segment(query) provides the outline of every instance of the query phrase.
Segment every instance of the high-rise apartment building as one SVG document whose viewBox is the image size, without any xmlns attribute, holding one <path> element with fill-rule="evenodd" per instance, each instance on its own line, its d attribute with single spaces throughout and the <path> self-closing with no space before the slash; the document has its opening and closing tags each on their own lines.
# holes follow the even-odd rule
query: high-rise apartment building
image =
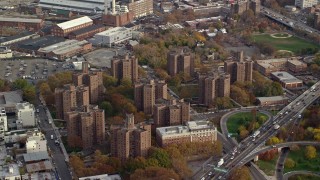
<svg viewBox="0 0 320 180">
<path fill-rule="evenodd" d="M 134 115 L 132 114 L 128 114 L 127 113 L 126 118 L 125 126 L 115 130 L 111 131 L 111 155 L 119 158 L 123 161 L 127 160 L 130 157 L 134 157 L 141 156 L 146 157 L 148 153 L 148 151 L 151 146 L 151 125 L 145 124 L 146 123 L 142 123 L 135 125 L 134 122 Z"/>
<path fill-rule="evenodd" d="M 170 76 L 174 76 L 182 72 L 187 75 L 192 76 L 194 72 L 194 57 L 189 51 L 188 53 L 186 49 L 184 49 L 180 51 L 170 51 L 167 55 L 167 69 L 168 73 Z"/>
<path fill-rule="evenodd" d="M 318 4 L 320 2 L 317 0 L 295 0 L 295 6 L 300 8 L 302 9 L 306 8 L 311 7 Z"/>
<path fill-rule="evenodd" d="M 68 140 L 68 144 L 72 146 L 79 146 L 85 149 L 92 148 L 94 145 L 101 144 L 105 141 L 105 119 L 104 110 L 99 109 L 97 106 L 84 106 L 76 108 L 72 111 L 65 113 L 65 119 L 67 123 Z"/>
<path fill-rule="evenodd" d="M 72 77 L 73 83 L 76 87 L 77 86 L 83 85 L 88 86 L 89 90 L 89 99 L 91 104 L 96 104 L 102 96 L 105 89 L 103 85 L 103 83 L 102 72 L 88 72 L 88 66 L 87 62 L 83 62 L 83 66 L 82 68 L 83 72 L 81 73 L 72 74 L 74 75 Z"/>
<path fill-rule="evenodd" d="M 163 147 L 170 145 L 174 145 L 172 144 L 178 145 L 182 143 L 195 142 L 203 142 L 212 143 L 217 140 L 217 129 L 211 122 L 207 121 L 191 121 L 186 123 L 186 126 L 177 126 L 161 127 L 156 129 L 156 136 L 157 144 Z"/>
<path fill-rule="evenodd" d="M 153 14 L 153 1 L 151 0 L 128 0 L 127 3 L 123 3 L 127 5 L 129 12 L 133 12 L 134 19 L 135 18 L 137 18 L 145 16 L 152 14 Z"/>
<path fill-rule="evenodd" d="M 160 127 L 176 125 L 182 125 L 184 124 L 190 120 L 190 104 L 181 100 L 177 102 L 176 100 L 169 100 L 159 99 L 157 104 L 155 104 L 153 117 L 154 121 L 156 127 Z"/>
<path fill-rule="evenodd" d="M 233 83 L 237 81 L 239 82 L 252 81 L 253 63 L 252 61 L 247 61 L 243 60 L 243 54 L 241 53 L 236 53 L 237 61 L 235 61 L 229 60 L 224 62 L 224 72 L 230 74 L 231 78 L 231 83 Z"/>
<path fill-rule="evenodd" d="M 156 100 L 160 98 L 163 99 L 167 99 L 167 84 L 163 81 L 158 81 L 150 80 L 149 82 L 145 83 L 136 83 L 134 86 L 134 98 L 135 104 L 138 110 L 142 111 L 146 114 L 151 115 L 153 114 L 153 108 Z"/>
<path fill-rule="evenodd" d="M 86 86 L 79 86 L 75 87 L 74 85 L 68 84 L 61 88 L 56 88 L 55 91 L 55 98 L 56 112 L 57 118 L 62 119 L 63 119 L 65 114 L 75 108 L 79 106 L 85 106 L 89 105 L 89 88 Z"/>
<path fill-rule="evenodd" d="M 229 97 L 230 95 L 230 81 L 231 79 L 229 74 L 224 74 L 217 76 L 218 75 L 208 76 L 200 76 L 199 81 L 199 103 L 204 105 L 209 106 L 213 104 L 216 97 Z"/>
<path fill-rule="evenodd" d="M 132 56 L 128 57 L 130 56 L 127 55 L 123 57 L 119 56 L 113 59 L 112 58 L 111 65 L 112 76 L 120 80 L 124 78 L 128 78 L 129 79 L 133 82 L 136 82 L 138 79 L 138 60 L 136 57 Z"/>
<path fill-rule="evenodd" d="M 260 0 L 239 0 L 235 2 L 237 3 L 232 3 L 231 6 L 231 14 L 237 14 L 241 15 L 244 12 L 248 10 L 252 10 L 256 16 L 257 15 L 260 13 L 261 6 L 260 8 L 261 4 Z"/>
</svg>

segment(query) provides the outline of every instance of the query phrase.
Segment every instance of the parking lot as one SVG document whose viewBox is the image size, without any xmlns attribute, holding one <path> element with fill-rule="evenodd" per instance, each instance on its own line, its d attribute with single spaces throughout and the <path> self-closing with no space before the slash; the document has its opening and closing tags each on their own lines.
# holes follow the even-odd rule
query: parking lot
<svg viewBox="0 0 320 180">
<path fill-rule="evenodd" d="M 57 72 L 67 70 L 63 64 L 65 62 L 58 62 L 40 58 L 38 59 L 25 59 L 5 60 L 1 60 L 0 63 L 0 78 L 5 79 L 9 81 L 13 81 L 17 79 L 18 78 L 22 78 L 27 79 L 34 83 L 39 80 L 44 79 L 45 79 L 50 75 Z"/>
<path fill-rule="evenodd" d="M 111 68 L 111 61 L 113 57 L 117 54 L 120 55 L 124 55 L 130 51 L 126 50 L 124 47 L 120 47 L 118 48 L 104 48 L 93 51 L 83 56 L 88 62 L 96 67 L 104 67 Z"/>
</svg>

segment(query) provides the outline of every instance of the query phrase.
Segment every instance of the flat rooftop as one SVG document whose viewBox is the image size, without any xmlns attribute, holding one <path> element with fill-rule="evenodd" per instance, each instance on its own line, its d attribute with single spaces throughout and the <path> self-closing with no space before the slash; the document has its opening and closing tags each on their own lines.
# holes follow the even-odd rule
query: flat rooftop
<svg viewBox="0 0 320 180">
<path fill-rule="evenodd" d="M 0 21 L 5 22 L 17 22 L 32 23 L 41 23 L 42 21 L 42 19 L 36 19 L 22 18 L 18 18 L 6 17 L 0 16 Z"/>
<path fill-rule="evenodd" d="M 279 79 L 279 81 L 281 81 L 285 83 L 302 83 L 302 80 L 299 79 L 295 77 L 287 72 L 283 71 L 278 71 L 280 72 L 272 72 L 271 74 L 275 77 Z"/>
<path fill-rule="evenodd" d="M 17 91 L 0 92 L 0 104 L 14 104 L 19 103 L 23 101 L 22 96 L 22 91 L 17 90 Z"/>
<path fill-rule="evenodd" d="M 114 34 L 120 33 L 124 31 L 130 30 L 130 29 L 123 27 L 113 27 L 115 28 L 111 28 L 107 30 L 96 34 L 97 35 L 106 36 L 110 36 Z"/>
<path fill-rule="evenodd" d="M 17 46 L 22 49 L 35 50 L 39 50 L 37 49 L 45 47 L 61 42 L 66 40 L 62 37 L 49 36 L 45 36 L 35 39 L 29 39 L 16 43 L 16 47 Z"/>
<path fill-rule="evenodd" d="M 38 51 L 43 53 L 47 53 L 52 52 L 56 54 L 62 54 L 78 49 L 82 48 L 82 45 L 86 44 L 89 42 L 85 40 L 81 41 L 75 40 L 67 40 L 62 42 L 61 42 L 42 48 L 41 47 Z"/>
<path fill-rule="evenodd" d="M 213 129 L 217 129 L 208 121 L 189 121 L 186 126 L 178 125 L 180 126 L 173 126 L 163 127 L 157 128 L 157 132 L 159 132 L 162 136 L 169 135 L 180 134 L 184 133 L 188 133 L 195 130 Z"/>
<path fill-rule="evenodd" d="M 104 0 L 84 0 L 86 1 L 80 0 L 40 0 L 39 2 L 39 6 L 44 8 L 53 9 L 58 9 L 74 11 L 81 12 L 86 12 L 88 13 L 96 11 L 94 10 L 99 10 L 103 11 L 104 9 Z M 107 0 L 109 6 L 107 7 L 110 7 L 111 0 Z"/>
<path fill-rule="evenodd" d="M 25 162 L 36 161 L 45 160 L 49 159 L 48 152 L 44 151 L 43 152 L 39 152 L 29 153 L 23 154 L 24 160 Z"/>
</svg>

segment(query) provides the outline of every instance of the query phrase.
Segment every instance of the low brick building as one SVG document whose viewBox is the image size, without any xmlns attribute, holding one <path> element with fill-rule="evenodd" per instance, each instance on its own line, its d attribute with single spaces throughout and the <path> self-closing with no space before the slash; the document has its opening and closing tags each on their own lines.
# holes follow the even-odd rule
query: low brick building
<svg viewBox="0 0 320 180">
<path fill-rule="evenodd" d="M 44 21 L 41 19 L 34 19 L 20 18 L 4 17 L 0 17 L 0 27 L 12 27 L 20 29 L 24 29 L 32 31 L 36 31 L 40 30 L 43 26 L 44 25 Z"/>
<path fill-rule="evenodd" d="M 101 25 L 93 25 L 86 27 L 82 29 L 77 30 L 70 33 L 68 37 L 70 38 L 68 39 L 84 40 L 88 38 L 92 37 L 96 34 L 105 30 L 106 28 L 105 26 Z"/>
</svg>

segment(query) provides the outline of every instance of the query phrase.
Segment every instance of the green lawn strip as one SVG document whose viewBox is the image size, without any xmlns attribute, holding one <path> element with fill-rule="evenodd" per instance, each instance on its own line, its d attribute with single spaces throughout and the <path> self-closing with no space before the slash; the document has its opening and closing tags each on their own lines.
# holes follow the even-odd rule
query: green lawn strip
<svg viewBox="0 0 320 180">
<path fill-rule="evenodd" d="M 305 148 L 301 148 L 300 150 L 296 151 L 290 151 L 287 157 L 293 159 L 295 162 L 295 167 L 291 168 L 286 168 L 285 166 L 284 172 L 297 171 L 302 170 L 318 172 L 320 171 L 320 158 L 319 151 L 316 152 L 318 153 L 316 158 L 309 160 L 305 158 L 304 151 Z"/>
<path fill-rule="evenodd" d="M 290 35 L 286 33 L 275 33 L 277 34 L 273 34 L 273 36 L 278 37 L 288 37 Z"/>
<path fill-rule="evenodd" d="M 269 43 L 273 46 L 278 50 L 286 50 L 291 51 L 295 53 L 297 53 L 299 50 L 307 48 L 318 48 L 318 46 L 317 45 L 294 36 L 287 38 L 282 38 L 284 39 L 278 38 L 274 38 L 272 37 L 268 34 L 263 34 L 261 35 L 254 35 L 253 38 L 255 42 L 262 42 Z"/>
<path fill-rule="evenodd" d="M 273 176 L 275 173 L 275 169 L 277 160 L 279 156 L 276 156 L 275 158 L 269 161 L 260 160 L 259 159 L 256 163 L 259 168 L 269 176 Z"/>
<path fill-rule="evenodd" d="M 252 116 L 251 112 L 242 112 L 235 114 L 229 117 L 228 121 L 227 122 L 227 128 L 229 133 L 238 133 L 238 129 L 240 125 L 244 125 L 244 127 L 246 123 L 250 123 L 251 122 L 253 117 Z M 262 113 L 257 113 L 257 117 L 261 115 L 266 117 L 268 116 Z M 244 124 L 242 119 L 244 119 L 246 120 Z"/>
</svg>

